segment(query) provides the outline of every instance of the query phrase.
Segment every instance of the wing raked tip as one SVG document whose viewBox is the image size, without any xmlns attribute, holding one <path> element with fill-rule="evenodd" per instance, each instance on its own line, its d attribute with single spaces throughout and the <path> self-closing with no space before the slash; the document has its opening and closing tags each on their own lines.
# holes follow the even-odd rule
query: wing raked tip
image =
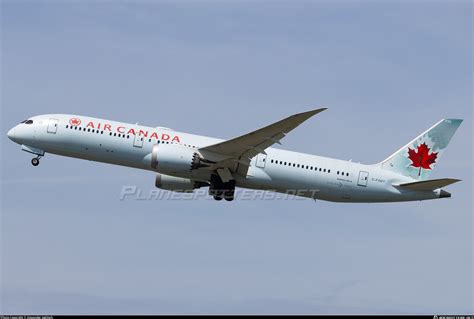
<svg viewBox="0 0 474 319">
<path fill-rule="evenodd" d="M 311 111 L 317 113 L 324 111 L 328 109 L 327 107 L 323 107 L 319 108 L 318 108 Z"/>
<path fill-rule="evenodd" d="M 321 108 L 319 108 L 304 112 L 298 114 L 301 115 L 307 115 L 312 116 L 319 113 L 324 111 L 328 109 L 329 108 L 323 107 Z"/>
</svg>

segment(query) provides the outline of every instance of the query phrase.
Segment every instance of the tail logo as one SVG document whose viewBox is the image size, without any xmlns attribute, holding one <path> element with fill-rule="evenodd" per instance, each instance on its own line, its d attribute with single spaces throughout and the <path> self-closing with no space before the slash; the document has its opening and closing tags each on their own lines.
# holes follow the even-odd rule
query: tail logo
<svg viewBox="0 0 474 319">
<path fill-rule="evenodd" d="M 417 150 L 408 148 L 408 157 L 412 162 L 411 166 L 419 168 L 419 176 L 420 176 L 422 168 L 430 170 L 433 169 L 429 166 L 435 163 L 439 152 L 432 152 L 429 155 L 430 149 L 424 142 L 423 143 L 417 147 Z"/>
</svg>

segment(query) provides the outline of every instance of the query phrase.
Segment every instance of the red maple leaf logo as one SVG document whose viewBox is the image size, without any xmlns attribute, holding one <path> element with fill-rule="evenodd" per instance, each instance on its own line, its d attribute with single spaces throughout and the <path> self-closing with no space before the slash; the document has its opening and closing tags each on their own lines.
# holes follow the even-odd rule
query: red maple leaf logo
<svg viewBox="0 0 474 319">
<path fill-rule="evenodd" d="M 73 119 L 69 119 L 71 120 L 69 121 L 72 126 L 77 126 L 81 124 L 81 120 L 77 118 L 71 118 Z"/>
<path fill-rule="evenodd" d="M 432 152 L 429 154 L 430 149 L 428 147 L 424 142 L 423 144 L 419 145 L 416 151 L 414 149 L 408 148 L 408 157 L 412 162 L 411 166 L 415 167 L 419 167 L 419 176 L 420 176 L 422 168 L 431 170 L 430 165 L 436 163 L 436 159 L 438 154 L 437 152 Z"/>
</svg>

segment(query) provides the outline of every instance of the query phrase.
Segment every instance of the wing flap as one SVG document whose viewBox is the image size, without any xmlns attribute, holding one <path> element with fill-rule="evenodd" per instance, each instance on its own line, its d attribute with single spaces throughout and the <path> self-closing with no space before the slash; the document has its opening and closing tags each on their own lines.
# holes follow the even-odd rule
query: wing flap
<svg viewBox="0 0 474 319">
<path fill-rule="evenodd" d="M 432 191 L 449 185 L 460 181 L 459 179 L 455 179 L 445 178 L 443 179 L 438 179 L 422 181 L 417 182 L 407 183 L 395 185 L 393 186 L 399 187 L 405 189 L 416 191 Z"/>
</svg>

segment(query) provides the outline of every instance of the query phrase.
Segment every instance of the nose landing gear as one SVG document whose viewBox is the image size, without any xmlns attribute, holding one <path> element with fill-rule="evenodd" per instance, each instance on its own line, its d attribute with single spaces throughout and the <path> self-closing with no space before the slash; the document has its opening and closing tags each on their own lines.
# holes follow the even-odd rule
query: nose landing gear
<svg viewBox="0 0 474 319">
<path fill-rule="evenodd" d="M 40 162 L 39 159 L 40 161 L 41 156 L 37 156 L 37 157 L 32 159 L 31 162 L 33 166 L 38 166 Z"/>
</svg>

